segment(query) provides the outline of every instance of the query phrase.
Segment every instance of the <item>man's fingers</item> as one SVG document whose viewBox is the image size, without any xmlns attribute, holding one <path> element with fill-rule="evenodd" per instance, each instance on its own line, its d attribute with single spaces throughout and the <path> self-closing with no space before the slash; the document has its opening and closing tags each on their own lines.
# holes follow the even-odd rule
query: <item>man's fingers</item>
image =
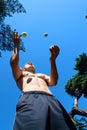
<svg viewBox="0 0 87 130">
<path fill-rule="evenodd" d="M 18 32 L 14 32 L 12 35 L 12 39 L 13 39 L 15 45 L 16 43 L 19 44 L 20 42 L 20 38 L 18 34 Z"/>
<path fill-rule="evenodd" d="M 18 33 L 19 32 L 14 32 L 12 36 L 13 39 L 15 39 L 19 38 Z"/>
<path fill-rule="evenodd" d="M 60 50 L 58 46 L 57 45 L 53 45 L 50 47 L 50 51 L 52 54 L 59 53 Z"/>
</svg>

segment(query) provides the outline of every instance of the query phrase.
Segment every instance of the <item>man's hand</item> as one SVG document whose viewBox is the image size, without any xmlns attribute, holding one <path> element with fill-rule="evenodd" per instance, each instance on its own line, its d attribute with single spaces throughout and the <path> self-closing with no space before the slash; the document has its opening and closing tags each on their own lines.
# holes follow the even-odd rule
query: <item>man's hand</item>
<svg viewBox="0 0 87 130">
<path fill-rule="evenodd" d="M 55 60 L 58 55 L 60 51 L 59 47 L 56 45 L 52 45 L 49 49 L 51 53 L 51 55 L 50 60 L 53 61 Z"/>
<path fill-rule="evenodd" d="M 13 40 L 15 45 L 19 45 L 20 43 L 20 38 L 18 34 L 18 32 L 14 32 L 12 35 Z"/>
</svg>

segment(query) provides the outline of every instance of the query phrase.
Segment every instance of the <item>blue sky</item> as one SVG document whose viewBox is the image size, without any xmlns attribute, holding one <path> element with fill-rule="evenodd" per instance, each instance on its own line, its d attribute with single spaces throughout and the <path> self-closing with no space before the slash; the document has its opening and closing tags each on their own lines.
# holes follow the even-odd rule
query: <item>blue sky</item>
<svg viewBox="0 0 87 130">
<path fill-rule="evenodd" d="M 10 18 L 6 18 L 6 23 L 11 25 L 12 29 L 16 29 L 19 33 L 20 34 L 24 31 L 28 32 L 27 33 L 27 37 L 22 39 L 25 45 L 26 51 L 27 52 L 24 52 L 20 51 L 20 61 L 19 65 L 22 67 L 27 61 L 31 61 L 35 64 L 36 72 L 40 72 L 45 73 L 49 75 L 50 73 L 50 63 L 49 58 L 50 56 L 49 47 L 54 44 L 58 45 L 60 48 L 60 54 L 57 59 L 56 61 L 59 74 L 59 79 L 58 84 L 54 87 L 50 87 L 50 89 L 55 96 L 63 105 L 68 112 L 71 110 L 73 103 L 74 98 L 73 98 L 66 93 L 65 92 L 64 87 L 67 81 L 77 72 L 73 70 L 75 63 L 75 58 L 80 54 L 84 52 L 87 52 L 87 19 L 86 21 L 85 16 L 87 13 L 87 0 L 34 0 L 20 0 L 20 4 L 21 2 L 25 8 L 27 12 L 26 14 L 14 14 L 14 16 Z M 9 62 L 11 52 L 7 52 L 2 52 L 2 56 L 3 56 L 0 60 L 0 70 L 1 74 L 0 79 L 1 84 L 0 95 L 0 126 L 0 130 L 12 130 L 13 123 L 15 115 L 15 110 L 18 99 L 21 93 L 16 84 L 13 78 Z M 83 98 L 79 100 L 79 107 L 87 109 L 87 100 Z M 48 37 L 44 37 L 43 35 L 46 31 L 48 33 Z"/>
</svg>

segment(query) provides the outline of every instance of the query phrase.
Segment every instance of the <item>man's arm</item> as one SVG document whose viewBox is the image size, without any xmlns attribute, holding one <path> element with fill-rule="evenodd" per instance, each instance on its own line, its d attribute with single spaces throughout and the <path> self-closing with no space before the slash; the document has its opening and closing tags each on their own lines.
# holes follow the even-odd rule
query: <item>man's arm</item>
<svg viewBox="0 0 87 130">
<path fill-rule="evenodd" d="M 13 33 L 13 36 L 12 36 L 14 43 L 14 48 L 12 52 L 12 54 L 10 60 L 10 64 L 12 69 L 13 75 L 15 80 L 19 80 L 18 79 L 21 75 L 22 74 L 22 70 L 20 68 L 18 64 L 19 62 L 19 50 L 20 40 L 18 34 L 19 33 Z"/>
<path fill-rule="evenodd" d="M 54 45 L 50 47 L 51 56 L 50 59 L 50 76 L 48 81 L 47 79 L 48 86 L 53 86 L 57 84 L 58 78 L 58 73 L 56 65 L 56 59 L 58 55 L 60 50 L 58 46 Z"/>
</svg>

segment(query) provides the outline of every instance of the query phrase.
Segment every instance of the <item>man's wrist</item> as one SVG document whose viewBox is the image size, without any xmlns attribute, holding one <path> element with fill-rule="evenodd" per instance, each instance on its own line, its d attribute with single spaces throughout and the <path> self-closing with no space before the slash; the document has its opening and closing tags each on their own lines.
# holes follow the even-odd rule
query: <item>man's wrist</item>
<svg viewBox="0 0 87 130">
<path fill-rule="evenodd" d="M 14 46 L 16 46 L 16 47 L 20 45 L 18 44 L 20 43 L 14 42 Z"/>
<path fill-rule="evenodd" d="M 55 63 L 55 59 L 51 58 L 50 57 L 50 62 L 53 63 Z"/>
</svg>

